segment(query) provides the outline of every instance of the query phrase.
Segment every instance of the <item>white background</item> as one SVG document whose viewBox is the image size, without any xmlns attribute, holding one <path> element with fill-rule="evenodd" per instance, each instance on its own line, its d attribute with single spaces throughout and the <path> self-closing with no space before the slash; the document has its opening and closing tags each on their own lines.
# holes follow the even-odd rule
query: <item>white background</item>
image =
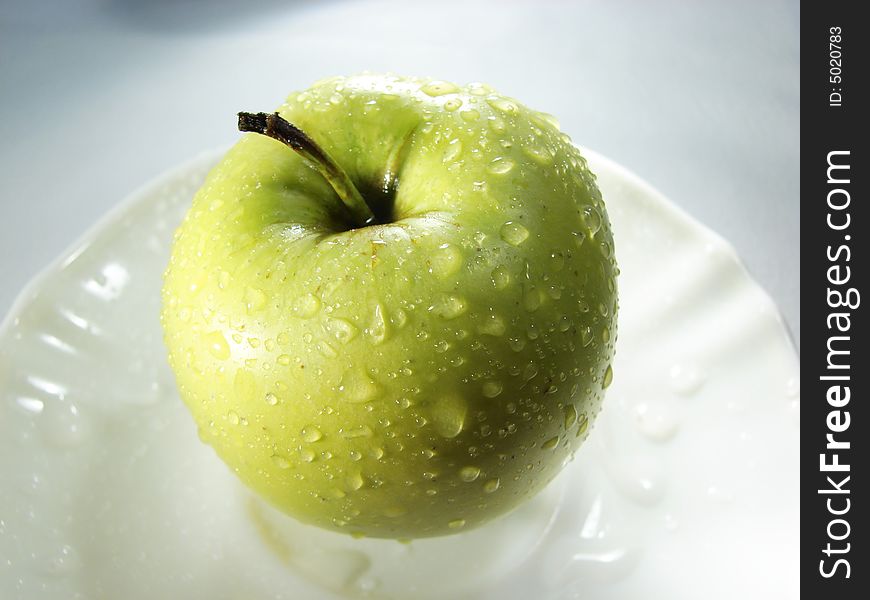
<svg viewBox="0 0 870 600">
<path fill-rule="evenodd" d="M 205 150 L 234 141 L 237 110 L 271 110 L 289 93 L 325 76 L 371 70 L 430 76 L 462 82 L 482 80 L 538 109 L 555 114 L 577 143 L 596 149 L 638 173 L 684 209 L 732 242 L 753 274 L 778 303 L 795 338 L 799 341 L 799 8 L 797 0 L 694 2 L 687 0 L 649 2 L 447 1 L 440 2 L 160 0 L 0 0 L 0 315 L 5 314 L 21 286 L 124 196 L 161 172 Z"/>
</svg>

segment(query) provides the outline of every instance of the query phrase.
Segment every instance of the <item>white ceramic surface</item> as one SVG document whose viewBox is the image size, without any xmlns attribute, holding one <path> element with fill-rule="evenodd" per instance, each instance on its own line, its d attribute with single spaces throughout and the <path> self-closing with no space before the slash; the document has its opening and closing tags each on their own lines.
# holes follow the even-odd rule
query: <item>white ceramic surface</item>
<svg viewBox="0 0 870 600">
<path fill-rule="evenodd" d="M 200 182 L 219 154 L 209 153 L 155 181 L 128 199 L 25 289 L 0 328 L 0 599 L 311 599 L 347 597 L 389 599 L 632 599 L 798 598 L 798 472 L 799 412 L 798 360 L 774 305 L 747 274 L 728 245 L 618 165 L 588 151 L 613 221 L 620 268 L 621 313 L 614 381 L 593 433 L 572 464 L 535 500 L 488 526 L 456 536 L 410 543 L 354 539 L 296 524 L 250 494 L 197 437 L 195 427 L 178 398 L 165 359 L 158 319 L 159 289 L 172 233 Z"/>
</svg>

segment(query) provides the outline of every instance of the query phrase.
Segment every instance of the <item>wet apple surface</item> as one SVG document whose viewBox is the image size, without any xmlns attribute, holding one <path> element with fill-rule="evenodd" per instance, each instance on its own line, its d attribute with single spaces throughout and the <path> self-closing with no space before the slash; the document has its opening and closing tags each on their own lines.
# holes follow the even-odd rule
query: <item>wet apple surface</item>
<svg viewBox="0 0 870 600">
<path fill-rule="evenodd" d="M 472 528 L 519 505 L 549 483 L 584 440 L 611 380 L 617 314 L 616 265 L 609 220 L 592 172 L 555 120 L 479 84 L 460 87 L 447 82 L 367 75 L 326 80 L 288 98 L 276 114 L 305 134 L 328 159 L 320 163 L 267 136 L 247 133 L 212 171 L 177 232 L 163 291 L 162 324 L 180 394 L 199 426 L 200 435 L 243 481 L 279 508 L 301 521 L 356 535 L 402 538 L 437 536 Z"/>
</svg>

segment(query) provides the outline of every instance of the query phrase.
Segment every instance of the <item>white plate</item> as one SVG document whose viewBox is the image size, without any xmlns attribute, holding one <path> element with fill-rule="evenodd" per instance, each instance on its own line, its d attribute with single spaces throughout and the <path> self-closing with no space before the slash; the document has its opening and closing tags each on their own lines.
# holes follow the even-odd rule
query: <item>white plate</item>
<svg viewBox="0 0 870 600">
<path fill-rule="evenodd" d="M 177 397 L 165 357 L 158 320 L 159 290 L 172 234 L 199 183 L 220 154 L 212 152 L 158 179 L 128 199 L 26 288 L 0 328 L 0 597 L 7 599 L 310 599 L 344 597 L 452 599 L 764 598 L 798 598 L 798 431 L 799 409 L 798 360 L 773 303 L 747 274 L 728 245 L 623 168 L 588 151 L 612 218 L 621 270 L 620 334 L 614 381 L 594 431 L 571 465 L 535 500 L 486 527 L 455 536 L 403 544 L 385 540 L 358 540 L 296 524 L 254 498 L 197 437 L 193 422 Z"/>
</svg>

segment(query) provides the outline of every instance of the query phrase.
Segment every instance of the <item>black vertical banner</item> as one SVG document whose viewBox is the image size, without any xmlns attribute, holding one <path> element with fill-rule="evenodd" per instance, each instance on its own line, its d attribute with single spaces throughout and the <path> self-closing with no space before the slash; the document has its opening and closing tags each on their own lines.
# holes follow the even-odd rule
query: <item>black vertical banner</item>
<svg viewBox="0 0 870 600">
<path fill-rule="evenodd" d="M 844 600 L 870 597 L 870 563 L 868 559 L 867 505 L 870 483 L 866 466 L 870 436 L 867 381 L 870 376 L 870 360 L 865 302 L 870 302 L 864 283 L 868 268 L 866 236 L 870 235 L 868 216 L 868 114 L 870 107 L 866 90 L 869 63 L 867 56 L 870 24 L 858 15 L 862 2 L 815 2 L 801 5 L 801 155 L 802 301 L 806 319 L 802 319 L 801 524 L 801 586 L 804 597 Z"/>
</svg>

